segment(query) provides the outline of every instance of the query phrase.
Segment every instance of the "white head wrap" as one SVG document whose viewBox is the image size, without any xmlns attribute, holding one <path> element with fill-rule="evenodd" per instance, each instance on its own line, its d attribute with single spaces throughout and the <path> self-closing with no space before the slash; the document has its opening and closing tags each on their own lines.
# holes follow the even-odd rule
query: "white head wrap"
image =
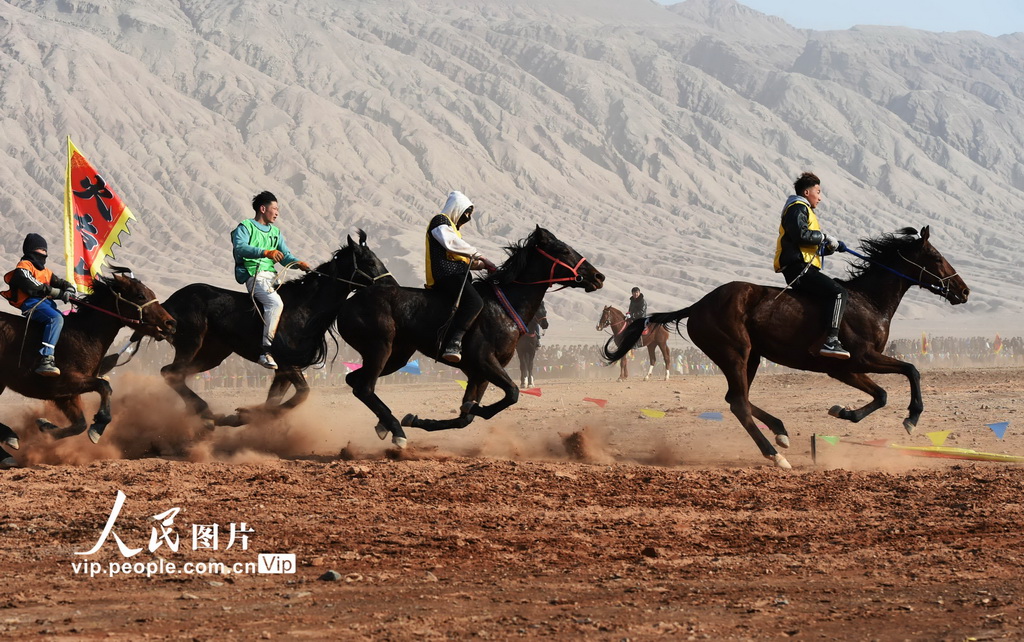
<svg viewBox="0 0 1024 642">
<path fill-rule="evenodd" d="M 458 226 L 465 213 L 474 204 L 464 194 L 459 191 L 451 191 L 441 211 L 442 213 L 446 215 Z"/>
</svg>

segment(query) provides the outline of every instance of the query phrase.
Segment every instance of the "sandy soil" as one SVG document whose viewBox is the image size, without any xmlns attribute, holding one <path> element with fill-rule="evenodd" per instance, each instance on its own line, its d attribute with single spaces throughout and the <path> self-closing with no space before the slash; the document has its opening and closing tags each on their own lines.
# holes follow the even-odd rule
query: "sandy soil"
<svg viewBox="0 0 1024 642">
<path fill-rule="evenodd" d="M 286 418 L 203 434 L 159 379 L 121 374 L 115 380 L 115 420 L 96 447 L 82 435 L 58 443 L 34 434 L 33 417 L 56 414 L 43 404 L 5 395 L 0 403 L 3 420 L 21 433 L 20 468 L 0 472 L 0 638 L 207 639 L 302 638 L 389 640 L 457 638 L 716 639 L 1022 639 L 1024 469 L 1017 465 L 911 458 L 880 447 L 820 444 L 817 464 L 809 451 L 813 432 L 855 440 L 884 439 L 907 445 L 931 445 L 928 433 L 950 431 L 946 445 L 1024 455 L 1022 369 L 924 371 L 925 413 L 916 434 L 908 437 L 900 425 L 908 399 L 905 379 L 880 376 L 891 404 L 857 425 L 833 419 L 825 411 L 835 403 L 861 405 L 866 397 L 820 375 L 764 375 L 755 383 L 754 399 L 786 421 L 792 438 L 790 473 L 770 467 L 724 406 L 724 379 L 708 376 L 642 383 L 541 381 L 542 397 L 528 396 L 495 420 L 446 434 L 410 431 L 411 447 L 399 455 L 374 437 L 372 416 L 344 390 L 316 390 L 310 402 Z M 456 383 L 380 387 L 397 412 L 450 417 L 462 394 Z M 244 567 L 261 553 L 294 553 L 297 567 L 292 574 L 260 574 Z M 87 556 L 107 524 L 118 489 L 127 496 L 111 531 L 139 553 L 128 559 L 110 536 L 97 553 Z M 222 412 L 260 400 L 263 391 L 246 390 L 207 395 Z M 193 541 L 193 526 L 218 524 L 218 547 Z M 109 574 L 110 564 L 165 564 L 154 573 Z M 208 564 L 207 573 L 168 573 L 167 564 Z M 230 526 L 251 529 L 246 550 L 238 539 L 227 549 Z M 1003 440 L 984 424 L 1010 421 Z M 209 563 L 240 564 L 239 572 L 221 573 Z M 169 527 L 152 518 L 179 507 Z M 97 575 L 75 571 L 80 562 L 96 562 Z M 723 412 L 723 422 L 698 416 Z M 608 400 L 604 409 L 583 397 Z"/>
</svg>

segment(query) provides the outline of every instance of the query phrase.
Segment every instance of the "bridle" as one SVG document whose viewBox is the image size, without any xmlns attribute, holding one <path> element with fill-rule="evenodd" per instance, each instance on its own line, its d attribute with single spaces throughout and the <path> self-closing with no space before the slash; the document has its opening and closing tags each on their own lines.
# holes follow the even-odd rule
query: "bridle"
<svg viewBox="0 0 1024 642">
<path fill-rule="evenodd" d="M 72 300 L 76 306 L 83 306 L 111 316 L 125 323 L 130 327 L 137 328 L 148 326 L 159 327 L 159 324 L 147 322 L 143 320 L 145 308 L 158 302 L 156 297 L 146 301 L 142 304 L 138 304 L 125 298 L 116 291 L 111 288 L 111 292 L 115 298 L 115 307 L 116 313 L 80 299 Z M 122 301 L 127 306 L 132 306 L 138 311 L 138 319 L 127 317 L 122 314 L 120 309 Z"/>
<path fill-rule="evenodd" d="M 389 271 L 376 276 L 370 275 L 359 267 L 355 252 L 352 252 L 352 272 L 349 279 L 339 277 L 311 268 L 310 273 L 350 285 L 356 288 L 372 286 L 378 280 L 392 275 Z M 367 282 L 363 283 L 353 280 L 357 277 L 363 277 Z M 284 267 L 289 270 L 294 263 Z"/>
<path fill-rule="evenodd" d="M 951 276 L 943 277 L 933 273 L 923 266 L 904 256 L 901 251 L 896 252 L 900 258 L 920 270 L 918 278 L 910 276 L 877 261 L 846 246 L 845 251 L 863 260 L 878 266 L 912 283 L 928 290 L 947 299 L 950 292 L 948 282 L 959 275 L 955 272 Z M 935 279 L 936 283 L 929 283 L 922 280 L 925 274 Z"/>
<path fill-rule="evenodd" d="M 515 283 L 525 285 L 537 285 L 541 284 L 552 285 L 556 283 L 564 283 L 568 282 L 581 283 L 584 277 L 579 274 L 579 269 L 586 260 L 585 257 L 581 257 L 575 266 L 571 266 L 566 262 L 553 256 L 541 248 L 537 247 L 536 251 L 548 259 L 552 262 L 550 273 L 548 279 L 531 282 L 513 281 Z M 560 265 L 572 272 L 572 276 L 556 278 L 555 271 Z M 557 291 L 570 287 L 567 285 L 563 285 Z"/>
</svg>

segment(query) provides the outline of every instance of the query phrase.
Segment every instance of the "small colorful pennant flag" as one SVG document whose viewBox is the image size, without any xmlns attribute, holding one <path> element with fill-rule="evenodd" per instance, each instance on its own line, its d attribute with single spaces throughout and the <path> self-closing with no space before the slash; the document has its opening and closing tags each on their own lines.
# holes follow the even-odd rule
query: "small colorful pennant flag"
<svg viewBox="0 0 1024 642">
<path fill-rule="evenodd" d="M 421 370 L 419 366 L 419 360 L 414 360 L 409 362 L 404 366 L 396 372 L 401 372 L 419 375 L 421 374 Z"/>
<path fill-rule="evenodd" d="M 363 364 L 347 362 L 343 362 L 343 364 L 350 373 L 361 368 Z"/>
<path fill-rule="evenodd" d="M 643 415 L 654 418 L 662 418 L 666 415 L 665 411 L 644 408 L 640 410 Z"/>
<path fill-rule="evenodd" d="M 587 397 L 588 398 L 583 398 L 583 401 L 591 402 L 602 408 L 606 407 L 607 400 L 603 399 L 591 398 Z"/>
<path fill-rule="evenodd" d="M 467 388 L 468 382 L 464 380 L 455 380 L 459 385 L 461 388 L 465 390 Z"/>
<path fill-rule="evenodd" d="M 817 438 L 822 440 L 832 445 L 836 445 L 840 442 L 840 437 L 836 436 L 817 435 Z"/>
<path fill-rule="evenodd" d="M 934 446 L 942 446 L 945 442 L 949 435 L 950 435 L 951 431 L 947 430 L 945 431 L 937 431 L 926 433 L 926 435 L 931 441 Z"/>
<path fill-rule="evenodd" d="M 541 395 L 541 390 L 538 386 L 533 388 L 523 389 L 520 390 L 521 393 L 535 396 L 540 397 Z"/>
<path fill-rule="evenodd" d="M 985 425 L 990 428 L 997 437 L 999 439 L 1003 439 L 1005 433 L 1009 426 L 1009 422 L 999 422 L 995 423 L 987 424 Z"/>
<path fill-rule="evenodd" d="M 723 417 L 722 413 L 718 412 L 704 412 L 697 416 L 701 419 L 717 421 L 723 421 Z"/>
</svg>

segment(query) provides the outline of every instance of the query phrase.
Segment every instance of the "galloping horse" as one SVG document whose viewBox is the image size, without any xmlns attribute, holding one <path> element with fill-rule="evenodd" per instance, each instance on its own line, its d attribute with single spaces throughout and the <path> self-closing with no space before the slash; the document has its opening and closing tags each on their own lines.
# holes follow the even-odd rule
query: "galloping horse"
<svg viewBox="0 0 1024 642">
<path fill-rule="evenodd" d="M 529 321 L 534 318 L 549 287 L 554 284 L 583 288 L 588 292 L 601 288 L 605 277 L 577 252 L 544 229 L 538 227 L 523 241 L 506 249 L 510 256 L 495 274 L 473 283 L 484 299 L 484 308 L 463 339 L 462 361 L 456 367 L 465 373 L 468 380 L 459 417 L 447 420 L 421 419 L 412 414 L 406 415 L 400 423 L 375 392 L 376 380 L 403 367 L 416 350 L 438 360 L 445 327 L 452 314 L 452 301 L 437 291 L 378 285 L 363 290 L 352 297 L 339 317 L 337 326 L 343 339 L 363 356 L 363 366 L 345 377 L 354 395 L 370 408 L 378 418 L 377 433 L 382 440 L 392 433 L 392 442 L 401 449 L 408 442 L 402 426 L 411 426 L 430 431 L 466 427 L 477 415 L 487 420 L 517 401 L 520 392 L 503 368 L 512 358 L 516 343 Z M 501 389 L 505 397 L 494 403 L 480 407 L 481 399 L 489 382 Z"/>
<path fill-rule="evenodd" d="M 924 227 L 919 236 L 913 228 L 904 228 L 896 233 L 862 241 L 862 261 L 853 268 L 850 279 L 843 282 L 850 295 L 840 334 L 841 343 L 851 352 L 851 359 L 837 360 L 816 355 L 825 337 L 822 329 L 824 316 L 820 302 L 796 292 L 742 282 L 723 284 L 691 306 L 674 312 L 656 314 L 630 322 L 617 349 L 609 350 L 611 341 L 605 346 L 605 357 L 611 361 L 621 359 L 639 336 L 645 323 L 677 323 L 688 317 L 687 331 L 694 344 L 719 366 L 729 383 L 725 401 L 764 455 L 783 469 L 791 468 L 786 458 L 775 450 L 753 420 L 758 418 L 774 433 L 777 445 L 788 448 L 789 438 L 782 421 L 749 402 L 749 390 L 762 357 L 791 368 L 820 372 L 869 394 L 873 400 L 857 410 L 833 405 L 828 414 L 855 423 L 886 404 L 886 392 L 866 374 L 901 373 L 909 379 L 911 398 L 903 425 L 909 434 L 913 431 L 923 410 L 919 372 L 913 365 L 884 355 L 890 323 L 906 291 L 915 284 L 936 293 L 955 305 L 967 302 L 970 289 L 929 241 L 929 227 Z"/>
<path fill-rule="evenodd" d="M 358 244 L 349 236 L 346 245 L 335 252 L 330 260 L 302 277 L 282 284 L 279 289 L 285 308 L 273 345 L 273 353 L 279 363 L 262 410 L 279 413 L 299 405 L 309 396 L 309 386 L 303 374 L 303 369 L 324 359 L 328 348 L 325 334 L 332 325 L 351 291 L 384 280 L 396 283 L 380 260 L 366 245 L 366 234 L 360 229 Z M 261 352 L 263 322 L 256 304 L 248 293 L 229 290 L 197 282 L 176 291 L 162 305 L 177 320 L 177 330 L 172 343 L 175 352 L 173 362 L 160 370 L 166 381 L 180 396 L 192 412 L 202 417 L 207 428 L 222 425 L 238 426 L 246 423 L 251 409 L 238 408 L 233 415 L 214 415 L 206 402 L 187 386 L 187 376 L 213 369 L 233 353 L 255 363 Z M 294 395 L 286 401 L 281 401 L 291 385 L 295 387 Z"/>
<path fill-rule="evenodd" d="M 649 368 L 643 380 L 647 381 L 652 375 L 656 360 L 656 349 L 660 348 L 666 366 L 665 381 L 669 381 L 671 363 L 668 345 L 669 331 L 661 324 L 651 324 L 646 333 L 641 335 L 640 345 L 649 349 Z M 613 332 L 613 338 L 617 343 L 621 332 L 627 325 L 624 313 L 612 306 L 605 306 L 596 328 L 600 332 L 609 326 Z M 620 373 L 618 381 L 624 381 L 628 379 L 628 362 L 624 359 L 619 359 Z"/>
<path fill-rule="evenodd" d="M 519 337 L 515 350 L 519 358 L 521 378 L 520 387 L 534 387 L 534 378 L 533 374 L 534 360 L 540 344 L 540 331 L 549 327 L 545 306 L 542 302 L 532 320 L 527 323 L 527 332 Z"/>
<path fill-rule="evenodd" d="M 58 410 L 72 422 L 68 427 L 60 428 L 45 419 L 36 419 L 39 429 L 59 438 L 80 434 L 87 429 L 79 395 L 88 392 L 98 392 L 101 398 L 100 406 L 89 429 L 89 437 L 95 444 L 111 419 L 110 398 L 112 390 L 108 381 L 96 375 L 101 359 L 121 328 L 129 327 L 162 341 L 174 332 L 176 322 L 162 307 L 151 290 L 135 278 L 119 273 L 112 277 L 96 277 L 93 286 L 93 293 L 77 300 L 78 311 L 68 315 L 54 354 L 61 375 L 51 378 L 33 374 L 31 366 L 41 339 L 40 323 L 28 323 L 24 317 L 0 312 L 0 394 L 8 387 L 23 396 L 53 401 Z M 0 422 L 0 443 L 17 450 L 20 444 L 17 436 L 11 428 Z M 9 453 L 0 447 L 0 468 L 17 465 Z"/>
</svg>

